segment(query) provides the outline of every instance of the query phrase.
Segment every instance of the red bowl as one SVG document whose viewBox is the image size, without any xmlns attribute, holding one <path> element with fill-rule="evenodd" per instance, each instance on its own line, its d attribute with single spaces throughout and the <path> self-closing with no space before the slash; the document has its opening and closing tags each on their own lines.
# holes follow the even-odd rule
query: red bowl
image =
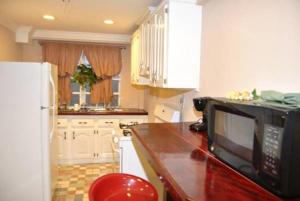
<svg viewBox="0 0 300 201">
<path fill-rule="evenodd" d="M 132 175 L 120 173 L 111 173 L 113 174 L 108 174 L 104 176 L 100 177 L 93 182 L 89 190 L 89 197 L 90 201 L 158 201 L 158 196 L 157 192 L 155 188 L 152 184 L 145 180 L 141 178 Z"/>
</svg>

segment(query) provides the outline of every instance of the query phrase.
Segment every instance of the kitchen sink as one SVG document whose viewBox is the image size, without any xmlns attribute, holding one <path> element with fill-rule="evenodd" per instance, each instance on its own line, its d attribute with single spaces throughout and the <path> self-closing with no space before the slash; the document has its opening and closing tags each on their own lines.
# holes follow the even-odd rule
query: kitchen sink
<svg viewBox="0 0 300 201">
<path fill-rule="evenodd" d="M 89 108 L 88 111 L 100 112 L 104 111 L 102 112 L 114 111 L 119 112 L 124 110 L 120 108 Z"/>
<path fill-rule="evenodd" d="M 78 111 L 76 111 L 72 108 L 68 108 L 70 109 L 59 109 L 60 112 L 120 112 L 125 110 L 121 108 L 82 108 Z"/>
</svg>

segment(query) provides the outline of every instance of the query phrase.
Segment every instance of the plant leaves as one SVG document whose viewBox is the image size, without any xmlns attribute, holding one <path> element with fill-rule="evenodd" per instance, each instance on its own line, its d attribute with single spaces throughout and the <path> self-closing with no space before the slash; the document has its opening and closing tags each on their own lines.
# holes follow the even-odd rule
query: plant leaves
<svg viewBox="0 0 300 201">
<path fill-rule="evenodd" d="M 77 69 L 71 77 L 70 79 L 72 83 L 76 83 L 84 87 L 89 86 L 91 90 L 92 88 L 92 87 L 98 80 L 102 80 L 102 78 L 100 79 L 98 79 L 91 66 L 89 64 L 88 66 L 84 64 L 79 64 L 77 67 Z"/>
</svg>

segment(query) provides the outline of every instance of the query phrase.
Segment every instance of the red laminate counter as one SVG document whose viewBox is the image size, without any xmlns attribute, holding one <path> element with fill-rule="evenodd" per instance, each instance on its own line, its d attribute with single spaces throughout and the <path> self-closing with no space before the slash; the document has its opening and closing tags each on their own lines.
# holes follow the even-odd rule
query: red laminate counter
<svg viewBox="0 0 300 201">
<path fill-rule="evenodd" d="M 145 156 L 162 181 L 174 200 L 207 201 L 280 201 L 284 200 L 272 194 L 221 162 L 207 151 L 207 140 L 206 133 L 197 134 L 188 130 L 189 123 L 151 123 L 149 124 L 141 124 L 133 127 L 133 140 Z M 300 199 L 288 199 L 295 201 L 300 201 Z"/>
</svg>

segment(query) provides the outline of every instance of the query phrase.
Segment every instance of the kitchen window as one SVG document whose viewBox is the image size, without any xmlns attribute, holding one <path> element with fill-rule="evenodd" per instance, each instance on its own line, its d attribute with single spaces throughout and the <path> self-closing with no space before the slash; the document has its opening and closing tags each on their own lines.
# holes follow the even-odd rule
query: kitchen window
<svg viewBox="0 0 300 201">
<path fill-rule="evenodd" d="M 89 86 L 84 87 L 86 88 L 81 88 L 79 84 L 75 83 L 71 83 L 72 92 L 72 96 L 71 105 L 72 106 L 75 104 L 85 105 L 88 106 L 105 107 L 105 105 L 104 104 L 100 104 L 94 105 L 90 103 L 90 90 Z M 119 75 L 112 77 L 112 83 L 113 97 L 112 102 L 108 105 L 111 107 L 116 107 L 120 106 L 120 75 Z M 79 63 L 80 64 L 90 65 L 89 62 L 84 54 L 82 53 L 80 58 Z"/>
</svg>

